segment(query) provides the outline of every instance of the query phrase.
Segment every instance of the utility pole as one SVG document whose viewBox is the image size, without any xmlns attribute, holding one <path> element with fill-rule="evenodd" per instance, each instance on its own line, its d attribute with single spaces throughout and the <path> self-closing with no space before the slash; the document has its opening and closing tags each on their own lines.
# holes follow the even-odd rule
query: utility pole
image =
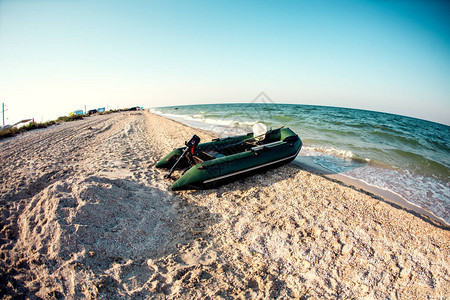
<svg viewBox="0 0 450 300">
<path fill-rule="evenodd" d="M 3 126 L 5 126 L 5 110 L 6 112 L 5 107 L 5 103 L 2 103 L 2 112 L 3 122 Z"/>
</svg>

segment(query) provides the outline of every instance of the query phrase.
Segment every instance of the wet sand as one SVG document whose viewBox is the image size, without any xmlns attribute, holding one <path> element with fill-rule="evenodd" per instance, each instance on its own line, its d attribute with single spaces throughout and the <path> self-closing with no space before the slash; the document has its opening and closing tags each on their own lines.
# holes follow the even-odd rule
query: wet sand
<svg viewBox="0 0 450 300">
<path fill-rule="evenodd" d="M 437 216 L 431 212 L 407 200 L 399 194 L 367 183 L 363 181 L 343 174 L 335 173 L 315 163 L 311 157 L 300 155 L 291 163 L 298 166 L 303 169 L 322 176 L 333 181 L 336 181 L 344 185 L 351 187 L 364 193 L 368 193 L 377 198 L 402 209 L 404 209 L 436 225 L 446 229 L 450 229 L 450 224 L 445 221 L 444 219 Z"/>
<path fill-rule="evenodd" d="M 291 164 L 211 190 L 172 192 L 170 186 L 172 182 L 164 179 L 165 171 L 153 168 L 160 158 L 196 133 L 206 142 L 212 135 L 146 112 L 128 112 L 93 117 L 23 134 L 0 141 L 0 221 L 0 293 L 3 297 L 78 298 L 130 299 L 135 298 L 300 298 L 448 298 L 450 294 L 449 256 L 450 232 L 438 224 L 336 180 L 331 180 L 313 171 Z"/>
</svg>

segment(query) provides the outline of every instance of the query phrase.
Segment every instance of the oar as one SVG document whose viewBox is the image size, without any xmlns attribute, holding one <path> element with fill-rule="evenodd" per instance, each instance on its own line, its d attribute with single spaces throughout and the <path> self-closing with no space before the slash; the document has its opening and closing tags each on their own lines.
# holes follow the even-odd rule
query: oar
<svg viewBox="0 0 450 300">
<path fill-rule="evenodd" d="M 200 138 L 196 135 L 195 135 L 187 142 L 185 142 L 186 148 L 183 152 L 182 154 L 177 161 L 172 167 L 168 175 L 163 176 L 166 178 L 170 178 L 171 174 L 172 174 L 176 167 L 184 156 L 190 151 L 194 152 L 195 147 L 199 144 L 200 140 Z"/>
<path fill-rule="evenodd" d="M 183 152 L 182 154 L 176 162 L 172 167 L 170 170 L 169 174 L 165 175 L 164 178 L 170 178 L 171 175 L 181 160 L 187 153 L 190 149 L 191 148 L 187 147 L 186 148 Z"/>
</svg>

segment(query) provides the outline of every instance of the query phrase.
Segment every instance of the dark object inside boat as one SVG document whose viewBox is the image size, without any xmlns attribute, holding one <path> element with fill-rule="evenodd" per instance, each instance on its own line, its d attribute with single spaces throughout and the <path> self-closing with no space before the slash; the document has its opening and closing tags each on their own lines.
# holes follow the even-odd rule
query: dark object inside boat
<svg viewBox="0 0 450 300">
<path fill-rule="evenodd" d="M 161 168 L 171 168 L 166 178 L 170 177 L 175 169 L 184 169 L 184 173 L 172 186 L 173 190 L 192 188 L 205 188 L 226 181 L 234 180 L 241 176 L 281 165 L 293 160 L 301 149 L 302 144 L 301 140 L 293 131 L 288 128 L 280 128 L 271 130 L 260 136 L 256 136 L 252 133 L 245 135 L 235 136 L 219 139 L 215 139 L 210 142 L 200 144 L 200 139 L 196 134 L 187 142 L 185 142 L 186 147 L 175 149 L 157 163 L 156 167 Z"/>
</svg>

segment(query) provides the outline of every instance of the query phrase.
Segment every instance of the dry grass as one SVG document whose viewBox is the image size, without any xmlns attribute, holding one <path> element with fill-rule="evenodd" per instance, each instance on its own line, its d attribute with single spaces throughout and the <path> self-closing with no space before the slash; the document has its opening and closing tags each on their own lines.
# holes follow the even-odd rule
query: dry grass
<svg viewBox="0 0 450 300">
<path fill-rule="evenodd" d="M 30 122 L 29 124 L 19 127 L 12 127 L 5 129 L 0 129 L 0 139 L 1 139 L 14 136 L 20 133 L 25 132 L 31 130 L 42 128 L 46 128 L 50 126 L 64 122 L 68 122 L 72 121 L 81 120 L 86 115 L 73 115 L 71 116 L 61 116 L 55 120 L 53 120 L 45 122 Z"/>
</svg>

